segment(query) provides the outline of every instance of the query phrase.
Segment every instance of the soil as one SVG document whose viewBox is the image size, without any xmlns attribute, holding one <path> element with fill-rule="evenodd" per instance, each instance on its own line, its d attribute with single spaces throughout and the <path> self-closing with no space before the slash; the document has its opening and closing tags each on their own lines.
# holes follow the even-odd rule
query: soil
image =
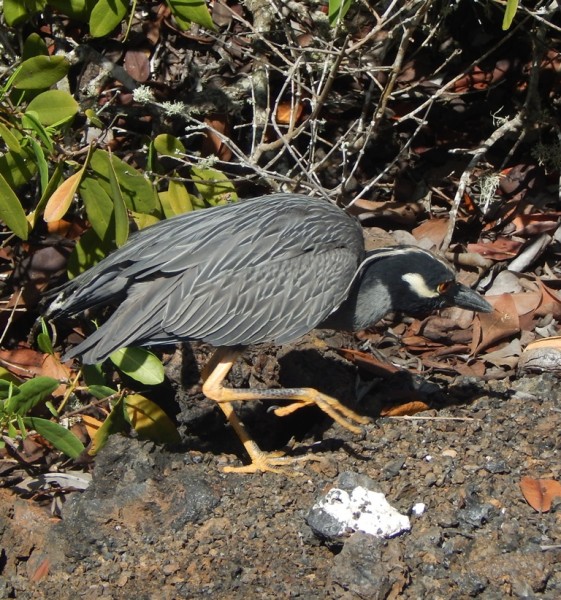
<svg viewBox="0 0 561 600">
<path fill-rule="evenodd" d="M 521 477 L 560 478 L 561 416 L 557 379 L 547 374 L 484 382 L 477 379 L 433 380 L 428 387 L 433 409 L 411 418 L 377 418 L 364 429 L 364 437 L 354 435 L 310 408 L 283 419 L 273 416 L 267 403 L 248 403 L 239 409 L 261 447 L 278 449 L 289 442 L 289 454 L 312 453 L 320 461 L 296 463 L 292 476 L 271 473 L 253 474 L 223 473 L 223 466 L 243 464 L 244 452 L 215 406 L 192 392 L 184 394 L 178 420 L 184 424 L 186 442 L 182 448 L 167 448 L 133 438 L 114 436 L 96 458 L 92 482 L 86 491 L 64 494 L 60 518 L 52 516 L 53 501 L 25 498 L 0 489 L 0 501 L 5 508 L 0 519 L 2 575 L 0 582 L 0 598 L 100 598 L 175 599 L 209 597 L 217 599 L 258 598 L 350 599 L 403 598 L 460 599 L 561 598 L 561 503 L 555 501 L 548 512 L 537 512 L 525 500 L 520 487 Z M 330 390 L 351 405 L 357 389 L 357 369 L 326 347 L 326 339 L 309 337 L 293 347 L 256 352 L 242 360 L 232 376 L 232 383 L 268 384 L 269 378 L 289 384 L 292 377 Z M 344 475 L 384 493 L 390 505 L 411 518 L 411 531 L 388 540 L 359 532 L 320 538 L 309 526 L 311 508 L 326 491 L 338 485 Z M 374 384 L 355 409 L 365 414 L 401 385 L 395 380 Z M 424 503 L 424 512 L 413 514 L 412 507 Z"/>
</svg>

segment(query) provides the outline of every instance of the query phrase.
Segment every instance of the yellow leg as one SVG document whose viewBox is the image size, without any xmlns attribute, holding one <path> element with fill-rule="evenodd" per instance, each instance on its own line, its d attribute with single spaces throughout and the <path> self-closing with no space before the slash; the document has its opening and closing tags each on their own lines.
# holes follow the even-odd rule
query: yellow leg
<svg viewBox="0 0 561 600">
<path fill-rule="evenodd" d="M 203 386 L 203 393 L 209 398 L 217 402 L 242 443 L 252 462 L 247 466 L 236 468 L 226 468 L 227 471 L 248 472 L 264 471 L 285 472 L 281 467 L 291 462 L 306 460 L 320 460 L 315 456 L 289 457 L 263 452 L 249 435 L 244 426 L 235 413 L 231 402 L 262 399 L 283 400 L 295 400 L 293 404 L 276 410 L 275 413 L 281 415 L 288 414 L 304 406 L 316 405 L 337 422 L 354 433 L 360 433 L 361 429 L 349 421 L 364 424 L 368 423 L 369 419 L 359 415 L 336 400 L 311 388 L 250 390 L 241 390 L 225 388 L 222 383 L 242 350 L 223 347 L 218 349 L 203 372 L 206 377 Z"/>
</svg>

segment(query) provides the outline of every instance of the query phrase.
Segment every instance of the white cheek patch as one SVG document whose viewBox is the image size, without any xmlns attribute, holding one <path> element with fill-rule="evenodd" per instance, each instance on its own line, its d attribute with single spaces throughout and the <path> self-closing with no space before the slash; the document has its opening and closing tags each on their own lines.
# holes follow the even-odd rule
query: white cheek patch
<svg viewBox="0 0 561 600">
<path fill-rule="evenodd" d="M 429 288 L 425 280 L 421 274 L 417 273 L 407 273 L 402 276 L 403 280 L 407 282 L 410 287 L 415 294 L 422 298 L 434 298 L 440 295 L 437 291 Z"/>
</svg>

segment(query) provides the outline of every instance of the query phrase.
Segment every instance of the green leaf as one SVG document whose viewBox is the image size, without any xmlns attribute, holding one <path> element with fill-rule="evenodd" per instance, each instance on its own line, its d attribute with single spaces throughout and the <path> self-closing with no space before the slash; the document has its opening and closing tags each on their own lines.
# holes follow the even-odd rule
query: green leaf
<svg viewBox="0 0 561 600">
<path fill-rule="evenodd" d="M 149 439 L 158 443 L 179 443 L 181 439 L 174 423 L 164 411 L 156 404 L 144 396 L 137 394 L 132 394 L 125 397 L 125 407 L 126 415 L 130 423 L 142 439 Z"/>
<path fill-rule="evenodd" d="M 22 148 L 22 153 L 15 153 L 11 151 L 6 153 L 0 157 L 0 173 L 5 179 L 11 188 L 15 190 L 27 183 L 33 176 L 36 172 L 37 168 L 34 161 L 34 150 L 28 146 Z"/>
<path fill-rule="evenodd" d="M 168 189 L 167 198 L 172 215 L 179 215 L 193 210 L 193 205 L 189 194 L 184 185 L 180 182 L 170 180 Z"/>
<path fill-rule="evenodd" d="M 112 353 L 109 358 L 117 368 L 130 377 L 143 384 L 148 385 L 156 385 L 162 383 L 165 377 L 164 368 L 160 360 L 154 354 L 143 348 L 131 347 L 129 348 L 122 348 Z"/>
<path fill-rule="evenodd" d="M 89 21 L 90 28 L 90 32 L 93 37 L 102 37 L 112 32 L 121 22 L 127 13 L 129 5 L 128 0 L 98 0 L 95 5 L 91 13 Z"/>
<path fill-rule="evenodd" d="M 216 29 L 206 4 L 205 0 L 167 0 L 167 2 L 180 25 L 187 30 L 189 22 L 196 23 L 210 30 Z"/>
<path fill-rule="evenodd" d="M 185 155 L 186 150 L 182 142 L 174 136 L 169 134 L 160 134 L 154 139 L 153 143 L 154 147 L 159 154 L 165 156 L 175 157 L 178 155 Z"/>
<path fill-rule="evenodd" d="M 11 27 L 18 25 L 26 21 L 33 15 L 42 11 L 46 4 L 46 0 L 27 0 L 24 2 L 21 0 L 4 0 L 3 5 L 3 11 L 6 24 Z"/>
<path fill-rule="evenodd" d="M 40 56 L 48 56 L 48 49 L 46 43 L 40 35 L 36 33 L 32 33 L 25 39 L 22 54 L 22 60 L 25 61 L 33 57 Z"/>
<path fill-rule="evenodd" d="M 35 111 L 27 111 L 22 118 L 22 126 L 26 129 L 33 130 L 46 148 L 48 153 L 52 154 L 54 150 L 54 146 L 50 134 L 40 121 L 39 116 Z M 37 141 L 30 137 L 30 142 L 33 148 L 34 154 L 36 154 L 36 147 L 33 143 L 37 144 Z"/>
<path fill-rule="evenodd" d="M 104 125 L 100 118 L 99 118 L 94 110 L 90 109 L 85 109 L 84 113 L 89 121 L 93 125 L 99 129 L 103 129 Z"/>
<path fill-rule="evenodd" d="M 16 137 L 4 123 L 0 123 L 0 136 L 3 140 L 10 151 L 15 152 L 13 153 L 21 154 L 22 148 L 19 141 Z"/>
<path fill-rule="evenodd" d="M 94 397 L 101 400 L 115 395 L 117 391 L 105 385 L 89 385 L 88 390 Z"/>
<path fill-rule="evenodd" d="M 61 451 L 69 457 L 75 459 L 86 449 L 81 441 L 70 431 L 58 424 L 42 418 L 34 417 L 28 417 L 23 419 L 24 422 L 27 427 L 36 431 L 48 441 L 56 448 Z"/>
<path fill-rule="evenodd" d="M 119 184 L 113 163 L 114 156 L 109 152 L 109 177 L 111 188 L 111 195 L 114 207 L 115 233 L 115 243 L 119 248 L 126 243 L 129 233 L 129 223 L 126 205 Z"/>
<path fill-rule="evenodd" d="M 110 181 L 110 168 L 114 170 L 127 207 L 130 211 L 160 216 L 160 206 L 152 183 L 141 173 L 125 162 L 114 156 L 110 160 L 108 151 L 97 150 L 93 153 L 90 165 L 95 174 L 98 182 L 104 189 L 107 195 L 111 198 L 112 192 Z"/>
<path fill-rule="evenodd" d="M 330 24 L 333 28 L 339 21 L 343 19 L 347 13 L 353 1 L 354 0 L 329 0 L 328 16 Z"/>
<path fill-rule="evenodd" d="M 92 386 L 106 386 L 106 378 L 102 368 L 101 364 L 94 364 L 90 365 L 82 365 L 82 373 L 85 384 L 89 387 Z M 107 388 L 110 392 L 101 397 L 106 397 L 115 393 L 115 390 L 110 390 L 110 388 Z"/>
<path fill-rule="evenodd" d="M 13 81 L 13 87 L 24 90 L 31 89 L 47 89 L 65 77 L 68 73 L 70 65 L 67 59 L 62 56 L 45 56 L 41 55 L 27 59 L 21 64 Z"/>
<path fill-rule="evenodd" d="M 3 176 L 0 173 L 0 218 L 13 233 L 23 240 L 27 240 L 29 233 L 29 225 L 23 208 L 18 198 Z"/>
<path fill-rule="evenodd" d="M 111 412 L 97 432 L 94 439 L 92 441 L 92 445 L 87 454 L 94 455 L 105 445 L 109 436 L 115 433 L 126 431 L 129 426 L 124 414 L 124 402 L 121 396 L 114 405 Z"/>
<path fill-rule="evenodd" d="M 87 21 L 92 8 L 95 4 L 96 0 L 48 0 L 49 5 L 57 9 L 61 13 L 70 17 L 73 19 L 85 22 Z"/>
<path fill-rule="evenodd" d="M 226 175 L 219 171 L 209 168 L 203 169 L 196 167 L 192 167 L 191 173 L 195 186 L 205 201 L 212 205 L 223 204 L 232 201 L 236 201 L 238 198 L 234 185 L 229 180 Z"/>
<path fill-rule="evenodd" d="M 505 10 L 502 26 L 502 30 L 507 30 L 509 29 L 516 14 L 519 4 L 519 0 L 507 0 L 507 4 Z"/>
<path fill-rule="evenodd" d="M 75 99 L 67 92 L 62 90 L 48 90 L 35 97 L 29 104 L 26 113 L 32 111 L 36 112 L 41 123 L 46 126 L 53 125 L 63 122 L 73 117 L 79 111 L 79 106 Z"/>
<path fill-rule="evenodd" d="M 114 207 L 110 197 L 106 192 L 99 182 L 97 178 L 86 176 L 82 181 L 80 185 L 79 192 L 85 207 L 88 219 L 96 233 L 100 239 L 114 239 L 114 219 L 113 215 Z"/>
<path fill-rule="evenodd" d="M 49 181 L 48 166 L 47 161 L 45 157 L 45 153 L 43 148 L 34 138 L 30 137 L 29 140 L 30 144 L 33 149 L 35 155 L 37 167 L 39 171 L 39 175 L 42 194 L 46 190 Z"/>
<path fill-rule="evenodd" d="M 64 161 L 61 160 L 56 166 L 52 175 L 49 180 L 47 185 L 43 192 L 41 197 L 34 211 L 29 215 L 28 219 L 32 228 L 35 226 L 37 218 L 44 212 L 47 203 L 52 195 L 58 187 L 63 173 Z"/>
<path fill-rule="evenodd" d="M 100 239 L 93 228 L 85 232 L 75 246 L 68 260 L 67 267 L 69 278 L 75 277 L 82 272 L 95 265 L 116 247 L 109 242 Z"/>
<path fill-rule="evenodd" d="M 58 380 L 50 377 L 37 376 L 21 384 L 18 389 L 18 393 L 8 401 L 9 408 L 12 413 L 16 413 L 20 415 L 24 415 L 35 406 L 52 394 L 52 393 L 60 384 Z"/>
</svg>

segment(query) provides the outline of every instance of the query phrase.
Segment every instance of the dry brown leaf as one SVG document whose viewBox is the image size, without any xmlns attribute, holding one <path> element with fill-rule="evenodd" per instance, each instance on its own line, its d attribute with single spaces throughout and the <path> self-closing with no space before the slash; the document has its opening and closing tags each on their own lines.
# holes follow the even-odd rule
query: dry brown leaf
<svg viewBox="0 0 561 600">
<path fill-rule="evenodd" d="M 449 219 L 430 219 L 420 225 L 412 230 L 412 233 L 417 240 L 430 240 L 434 248 L 435 247 L 440 248 L 444 239 L 446 236 L 448 231 L 449 223 Z"/>
<path fill-rule="evenodd" d="M 390 363 L 378 359 L 374 356 L 370 354 L 352 349 L 341 348 L 336 350 L 340 355 L 362 368 L 370 372 L 380 376 L 386 375 L 390 375 L 401 370 Z"/>
<path fill-rule="evenodd" d="M 49 354 L 45 354 L 42 366 L 42 375 L 54 378 L 63 382 L 69 380 L 71 375 L 70 369 L 65 365 L 61 363 L 59 358 Z M 61 383 L 57 389 L 53 392 L 53 396 L 62 396 L 66 391 L 67 387 L 67 383 Z"/>
<path fill-rule="evenodd" d="M 134 79 L 138 82 L 146 82 L 150 76 L 150 67 L 149 62 L 150 52 L 146 49 L 130 49 L 125 53 L 124 65 L 125 71 Z"/>
<path fill-rule="evenodd" d="M 304 106 L 302 102 L 298 102 L 294 103 L 287 101 L 279 104 L 277 111 L 276 118 L 277 123 L 284 125 L 297 124 L 302 115 Z"/>
<path fill-rule="evenodd" d="M 561 213 L 557 212 L 542 214 L 535 214 L 518 215 L 511 221 L 515 228 L 513 235 L 517 235 L 525 237 L 530 237 L 555 230 L 558 226 Z"/>
<path fill-rule="evenodd" d="M 232 157 L 232 152 L 228 146 L 223 142 L 223 137 L 228 137 L 230 128 L 227 119 L 226 115 L 213 115 L 215 116 L 205 118 L 204 122 L 211 127 L 205 132 L 205 136 L 202 143 L 201 151 L 204 156 L 208 156 L 213 154 L 223 161 L 228 162 Z"/>
<path fill-rule="evenodd" d="M 45 558 L 38 566 L 30 578 L 32 582 L 38 582 L 43 579 L 49 574 L 50 562 L 49 558 Z"/>
<path fill-rule="evenodd" d="M 550 348 L 561 349 L 561 336 L 551 336 L 553 337 L 544 338 L 530 342 L 526 347 L 524 351 L 528 351 L 540 348 Z"/>
<path fill-rule="evenodd" d="M 14 374 L 20 376 L 33 376 L 40 375 L 42 371 L 42 365 L 44 356 L 43 353 L 27 348 L 22 348 L 14 350 L 0 350 L 0 364 Z"/>
<path fill-rule="evenodd" d="M 385 417 L 390 416 L 410 416 L 430 409 L 430 407 L 425 403 L 421 401 L 413 401 L 401 405 L 384 408 L 381 410 L 380 415 Z"/>
<path fill-rule="evenodd" d="M 504 294 L 500 296 L 492 298 L 487 297 L 495 309 L 493 313 L 482 313 L 478 315 L 481 325 L 481 338 L 478 345 L 474 336 L 474 347 L 472 347 L 472 354 L 476 354 L 502 340 L 520 332 L 520 326 L 518 314 L 512 295 Z"/>
<path fill-rule="evenodd" d="M 98 430 L 99 430 L 103 423 L 97 419 L 88 415 L 81 415 L 81 418 L 89 436 L 93 440 Z"/>
<path fill-rule="evenodd" d="M 532 508 L 539 512 L 547 512 L 551 509 L 552 501 L 556 498 L 561 498 L 561 483 L 555 480 L 549 479 L 536 479 L 529 477 L 523 477 L 520 482 L 520 487 L 525 499 Z"/>
<path fill-rule="evenodd" d="M 515 257 L 522 246 L 522 242 L 515 241 L 504 238 L 497 238 L 496 240 L 486 243 L 475 243 L 467 245 L 467 251 L 470 253 L 476 253 L 487 258 L 497 261 L 509 260 Z"/>
</svg>

